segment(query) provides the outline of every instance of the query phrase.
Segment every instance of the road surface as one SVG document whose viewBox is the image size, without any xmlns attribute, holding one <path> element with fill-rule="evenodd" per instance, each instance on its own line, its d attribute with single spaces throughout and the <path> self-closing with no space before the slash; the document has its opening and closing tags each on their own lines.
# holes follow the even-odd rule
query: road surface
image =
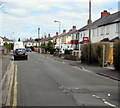
<svg viewBox="0 0 120 108">
<path fill-rule="evenodd" d="M 99 76 L 87 70 L 88 71 L 84 70 L 78 68 L 74 66 L 71 66 L 63 62 L 63 63 L 52 59 L 45 56 L 37 53 L 33 52 L 29 53 L 29 60 L 19 60 L 14 62 L 17 67 L 17 97 L 16 102 L 17 100 L 17 106 L 110 106 L 117 107 L 118 105 L 118 82 L 104 77 Z"/>
</svg>

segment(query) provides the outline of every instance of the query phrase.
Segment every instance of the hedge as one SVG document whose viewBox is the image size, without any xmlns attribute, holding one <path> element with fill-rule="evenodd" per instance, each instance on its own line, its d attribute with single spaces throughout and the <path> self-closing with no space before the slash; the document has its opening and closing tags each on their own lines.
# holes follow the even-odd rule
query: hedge
<svg viewBox="0 0 120 108">
<path fill-rule="evenodd" d="M 116 70 L 120 70 L 120 40 L 116 41 L 115 40 L 114 45 L 113 56 L 114 66 Z"/>
<path fill-rule="evenodd" d="M 81 47 L 81 62 L 85 63 L 96 64 L 102 65 L 103 61 L 103 45 L 105 45 L 105 62 L 107 62 L 109 55 L 110 46 L 109 43 L 104 43 L 101 42 L 97 43 L 93 43 L 89 44 L 91 43 L 85 44 L 84 43 Z M 91 50 L 91 54 L 90 52 Z"/>
<path fill-rule="evenodd" d="M 77 61 L 78 59 L 78 57 L 74 55 L 66 54 L 64 56 L 65 59 L 70 60 Z"/>
</svg>

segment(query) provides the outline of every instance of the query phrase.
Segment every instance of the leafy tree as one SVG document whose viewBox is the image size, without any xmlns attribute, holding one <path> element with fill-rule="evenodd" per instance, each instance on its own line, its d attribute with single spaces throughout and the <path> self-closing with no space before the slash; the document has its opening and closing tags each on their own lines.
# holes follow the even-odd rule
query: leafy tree
<svg viewBox="0 0 120 108">
<path fill-rule="evenodd" d="M 13 48 L 13 44 L 9 43 L 9 45 L 6 41 L 4 44 L 4 45 L 7 50 L 11 50 Z"/>
</svg>

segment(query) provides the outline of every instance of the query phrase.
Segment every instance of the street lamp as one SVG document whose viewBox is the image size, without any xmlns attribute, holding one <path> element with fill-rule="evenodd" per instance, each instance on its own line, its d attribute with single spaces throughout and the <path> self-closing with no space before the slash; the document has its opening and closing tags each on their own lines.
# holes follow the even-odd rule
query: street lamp
<svg viewBox="0 0 120 108">
<path fill-rule="evenodd" d="M 59 24 L 59 36 L 61 32 L 61 22 L 59 21 L 54 20 L 56 21 L 53 22 L 58 22 Z"/>
<path fill-rule="evenodd" d="M 58 22 L 59 24 L 59 36 L 61 33 L 61 22 L 59 21 L 54 20 L 56 21 L 53 22 Z M 60 44 L 60 37 L 59 40 L 59 50 L 61 45 Z M 59 51 L 59 53 L 60 53 L 60 52 Z"/>
</svg>

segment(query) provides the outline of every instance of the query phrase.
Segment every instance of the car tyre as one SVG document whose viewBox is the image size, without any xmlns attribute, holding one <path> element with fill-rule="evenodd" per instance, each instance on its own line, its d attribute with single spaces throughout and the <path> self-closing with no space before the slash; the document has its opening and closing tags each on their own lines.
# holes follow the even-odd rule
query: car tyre
<svg viewBox="0 0 120 108">
<path fill-rule="evenodd" d="M 26 57 L 25 60 L 28 60 L 28 57 Z"/>
</svg>

